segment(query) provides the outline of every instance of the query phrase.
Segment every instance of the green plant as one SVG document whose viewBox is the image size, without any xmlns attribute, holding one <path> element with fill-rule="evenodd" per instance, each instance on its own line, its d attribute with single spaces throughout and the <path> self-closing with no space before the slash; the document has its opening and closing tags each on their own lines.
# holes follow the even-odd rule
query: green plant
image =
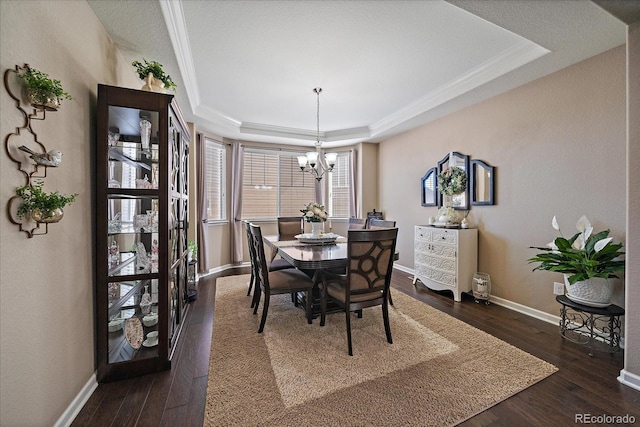
<svg viewBox="0 0 640 427">
<path fill-rule="evenodd" d="M 62 208 L 76 200 L 77 194 L 66 196 L 61 194 L 57 191 L 51 193 L 47 193 L 42 189 L 43 181 L 37 181 L 30 185 L 29 184 L 17 188 L 15 192 L 22 200 L 17 210 L 17 214 L 19 218 L 23 218 L 31 212 L 36 209 L 40 210 L 45 216 L 50 216 L 55 209 Z"/>
<path fill-rule="evenodd" d="M 23 73 L 18 75 L 22 79 L 26 82 L 27 87 L 32 93 L 35 99 L 39 102 L 46 103 L 47 99 L 56 98 L 59 100 L 66 99 L 73 100 L 72 96 L 63 89 L 60 80 L 50 79 L 49 75 L 34 68 L 27 67 Z"/>
<path fill-rule="evenodd" d="M 608 230 L 593 234 L 593 228 L 584 214 L 578 221 L 576 226 L 579 232 L 569 239 L 559 236 L 545 247 L 530 247 L 543 251 L 527 261 L 531 263 L 541 263 L 532 270 L 540 270 L 554 271 L 568 275 L 569 285 L 592 277 L 609 278 L 617 278 L 616 272 L 625 272 L 625 261 L 618 258 L 625 254 L 621 250 L 623 245 L 619 243 L 613 243 Z M 555 215 L 552 221 L 553 228 L 560 231 Z"/>
<path fill-rule="evenodd" d="M 148 61 L 143 58 L 144 64 L 139 61 L 133 61 L 132 64 L 136 69 L 136 71 L 140 79 L 146 78 L 149 73 L 152 73 L 155 78 L 163 82 L 166 89 L 170 89 L 175 90 L 176 86 L 169 75 L 164 73 L 163 69 L 161 64 L 155 61 Z"/>
<path fill-rule="evenodd" d="M 196 242 L 192 240 L 189 240 L 188 243 L 187 247 L 189 252 L 191 252 L 193 256 L 196 256 L 197 254 L 198 247 Z"/>
</svg>

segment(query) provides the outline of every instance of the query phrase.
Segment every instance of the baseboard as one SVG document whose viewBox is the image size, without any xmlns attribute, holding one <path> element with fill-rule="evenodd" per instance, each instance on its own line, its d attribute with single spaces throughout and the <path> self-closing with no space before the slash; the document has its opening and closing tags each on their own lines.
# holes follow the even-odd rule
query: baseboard
<svg viewBox="0 0 640 427">
<path fill-rule="evenodd" d="M 210 275 L 218 273 L 234 268 L 249 267 L 251 263 L 247 262 L 242 262 L 244 263 L 236 264 L 228 264 L 210 269 L 207 273 L 201 274 L 198 275 L 198 279 L 209 276 Z"/>
<path fill-rule="evenodd" d="M 69 427 L 74 420 L 98 386 L 96 375 L 95 371 L 90 378 L 60 417 L 53 426 L 56 427 Z"/>
<path fill-rule="evenodd" d="M 636 390 L 640 391 L 640 376 L 629 372 L 624 370 L 620 370 L 620 376 L 617 378 L 619 382 L 632 388 Z"/>
<path fill-rule="evenodd" d="M 512 310 L 549 323 L 553 324 L 557 326 L 560 322 L 560 317 L 520 304 L 515 302 L 491 295 L 490 300 L 491 302 L 504 307 Z"/>
<path fill-rule="evenodd" d="M 491 302 L 504 307 L 527 315 L 546 322 L 558 325 L 560 321 L 560 317 L 517 303 L 498 297 L 492 295 L 490 299 Z M 413 269 L 395 263 L 393 268 L 402 271 L 411 275 L 410 279 L 413 279 L 414 271 Z"/>
</svg>

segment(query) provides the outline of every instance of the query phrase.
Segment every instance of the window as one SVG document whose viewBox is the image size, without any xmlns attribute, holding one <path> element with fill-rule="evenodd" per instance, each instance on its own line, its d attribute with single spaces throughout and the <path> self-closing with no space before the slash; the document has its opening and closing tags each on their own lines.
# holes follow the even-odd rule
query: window
<svg viewBox="0 0 640 427">
<path fill-rule="evenodd" d="M 337 160 L 332 173 L 326 174 L 329 191 L 328 195 L 327 211 L 332 218 L 350 218 L 350 202 L 351 198 L 350 179 L 350 156 L 349 152 L 342 152 L 338 154 Z"/>
<path fill-rule="evenodd" d="M 204 163 L 205 171 L 205 192 L 207 211 L 207 220 L 211 221 L 222 220 L 226 220 L 226 184 L 225 180 L 226 174 L 226 148 L 224 144 L 205 137 L 204 141 L 205 155 Z"/>
<path fill-rule="evenodd" d="M 246 149 L 244 154 L 243 173 L 242 218 L 249 219 L 272 219 L 282 216 L 301 216 L 300 210 L 308 203 L 315 200 L 315 178 L 310 174 L 301 172 L 297 162 L 298 153 L 252 149 Z M 334 172 L 325 174 L 322 183 L 328 186 L 328 196 L 326 204 L 327 210 L 331 218 L 348 218 L 350 214 L 351 189 L 350 184 L 350 152 L 343 152 L 338 154 Z"/>
<path fill-rule="evenodd" d="M 315 179 L 310 174 L 301 172 L 297 162 L 297 153 L 264 150 L 246 149 L 244 155 L 243 167 L 242 218 L 253 219 L 272 219 L 281 216 L 301 216 L 300 210 L 308 203 L 315 200 Z"/>
</svg>

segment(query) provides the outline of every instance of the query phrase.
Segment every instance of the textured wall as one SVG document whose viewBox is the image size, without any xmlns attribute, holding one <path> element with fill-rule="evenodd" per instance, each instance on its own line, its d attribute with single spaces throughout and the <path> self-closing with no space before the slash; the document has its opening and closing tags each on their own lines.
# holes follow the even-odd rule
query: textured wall
<svg viewBox="0 0 640 427">
<path fill-rule="evenodd" d="M 562 280 L 562 275 L 548 272 L 533 272 L 526 260 L 535 253 L 529 246 L 543 246 L 556 236 L 550 221 L 555 214 L 565 235 L 573 235 L 577 219 L 585 213 L 597 230 L 609 228 L 613 237 L 624 242 L 626 219 L 626 164 L 625 47 L 621 46 L 548 76 L 386 141 L 380 145 L 380 201 L 386 217 L 399 221 L 399 264 L 413 268 L 413 224 L 426 224 L 429 216 L 434 216 L 437 208 L 420 207 L 420 177 L 448 152 L 457 151 L 496 166 L 496 206 L 476 206 L 471 209 L 470 222 L 479 228 L 479 270 L 491 274 L 494 295 L 558 316 L 559 309 L 552 292 L 553 282 Z M 623 282 L 618 280 L 613 302 L 623 305 Z"/>
<path fill-rule="evenodd" d="M 46 114 L 46 120 L 32 124 L 40 139 L 48 149 L 59 148 L 64 154 L 62 165 L 47 172 L 46 191 L 58 190 L 63 194 L 79 193 L 77 201 L 65 210 L 64 220 L 51 226 L 47 235 L 28 238 L 9 222 L 4 212 L 7 201 L 16 187 L 24 184 L 24 178 L 5 154 L 0 157 L 0 202 L 3 212 L 0 221 L 0 426 L 52 426 L 94 373 L 94 340 L 92 202 L 93 167 L 90 147 L 95 139 L 96 83 L 119 84 L 140 87 L 132 68 L 118 59 L 120 55 L 87 3 L 78 1 L 0 1 L 1 26 L 0 45 L 2 71 L 26 63 L 62 81 L 63 86 L 76 100 L 65 101 L 58 112 Z M 1 110 L 0 133 L 3 138 L 23 122 L 3 87 L 0 91 Z"/>
</svg>

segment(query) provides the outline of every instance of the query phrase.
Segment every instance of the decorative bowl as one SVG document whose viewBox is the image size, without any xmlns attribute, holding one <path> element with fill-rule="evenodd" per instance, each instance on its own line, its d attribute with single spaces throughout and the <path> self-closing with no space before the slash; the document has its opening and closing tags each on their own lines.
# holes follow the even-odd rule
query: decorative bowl
<svg viewBox="0 0 640 427">
<path fill-rule="evenodd" d="M 158 321 L 158 314 L 154 313 L 146 315 L 142 319 L 143 325 L 146 327 L 150 327 L 156 325 Z"/>
<path fill-rule="evenodd" d="M 122 329 L 124 324 L 124 319 L 114 319 L 108 323 L 108 331 L 111 332 L 116 332 Z"/>
</svg>

